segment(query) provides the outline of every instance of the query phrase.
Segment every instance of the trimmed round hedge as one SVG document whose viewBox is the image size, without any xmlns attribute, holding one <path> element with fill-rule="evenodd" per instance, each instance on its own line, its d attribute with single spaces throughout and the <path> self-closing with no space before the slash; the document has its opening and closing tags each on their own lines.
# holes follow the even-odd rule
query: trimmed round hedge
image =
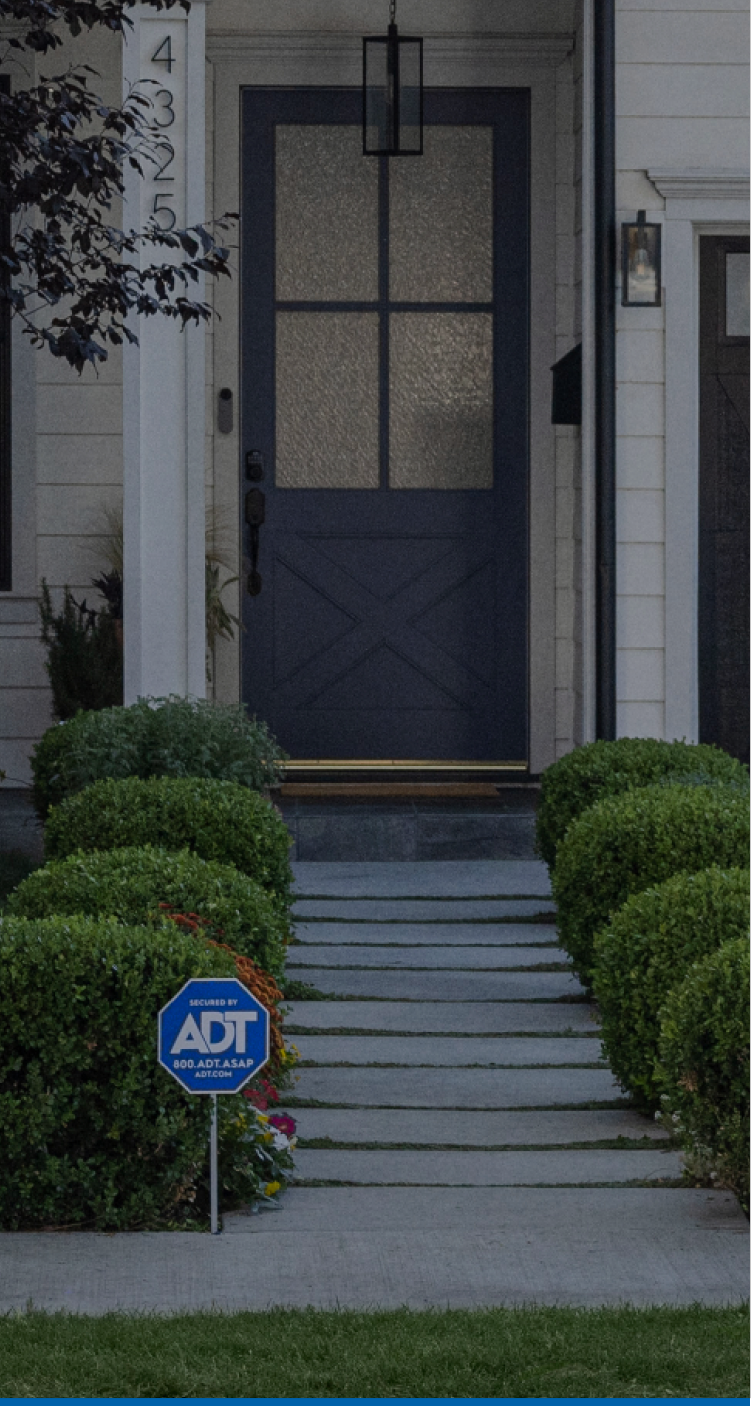
<svg viewBox="0 0 751 1406">
<path fill-rule="evenodd" d="M 77 713 L 74 718 L 48 729 L 32 753 L 33 799 L 38 815 L 44 821 L 50 806 L 102 778 L 170 776 L 195 776 L 234 781 L 252 790 L 263 791 L 279 783 L 285 756 L 264 723 L 248 717 L 243 705 L 216 704 L 193 698 L 143 698 L 133 705 Z"/>
<path fill-rule="evenodd" d="M 718 1177 L 733 1190 L 747 1209 L 749 1204 L 749 983 L 751 978 L 748 935 L 728 942 L 691 968 L 684 981 L 671 992 L 661 1014 L 660 1071 L 668 1109 L 677 1116 L 684 1147 L 712 1157 Z"/>
<path fill-rule="evenodd" d="M 131 1228 L 192 1219 L 205 1171 L 210 1114 L 209 1100 L 188 1097 L 155 1060 L 157 1012 L 191 976 L 233 976 L 233 958 L 176 930 L 158 936 L 148 929 L 77 917 L 32 921 L 7 916 L 0 920 L 0 984 L 3 1018 L 0 1022 L 0 1148 L 0 1224 L 5 1230 L 48 1225 L 80 1225 L 104 1229 Z"/>
<path fill-rule="evenodd" d="M 211 779 L 162 777 L 144 780 L 134 777 L 121 780 L 100 780 L 50 810 L 45 829 L 45 856 L 51 860 L 62 859 L 79 850 L 88 851 L 151 845 L 174 851 L 188 849 L 204 859 L 229 864 L 255 880 L 274 898 L 285 913 L 289 907 L 292 876 L 289 860 L 290 836 L 283 820 L 272 804 L 259 794 L 232 782 Z"/>
<path fill-rule="evenodd" d="M 209 1200 L 207 1144 L 211 1112 L 208 1099 L 188 1096 L 154 1058 L 158 1011 L 190 977 L 235 976 L 234 957 L 174 928 L 161 932 L 78 916 L 31 920 L 5 916 L 0 922 L 0 1068 L 0 1228 L 11 1230 L 54 1225 L 113 1230 L 205 1225 Z M 221 1204 L 269 1200 L 290 1179 L 290 1152 L 277 1149 L 242 1093 L 218 1100 Z"/>
<path fill-rule="evenodd" d="M 713 865 L 726 869 L 747 866 L 749 843 L 749 811 L 747 795 L 732 786 L 675 786 L 641 788 L 597 803 L 572 824 L 560 846 L 551 885 L 557 906 L 559 937 L 581 979 L 588 984 L 592 979 L 595 935 L 632 894 L 641 892 L 679 873 L 693 873 Z"/>
<path fill-rule="evenodd" d="M 749 922 L 749 870 L 738 869 L 724 871 L 714 867 L 695 874 L 679 874 L 655 888 L 633 895 L 612 917 L 609 925 L 595 936 L 594 993 L 600 1007 L 602 1040 L 611 1068 L 619 1082 L 642 1103 L 657 1108 L 662 1086 L 656 1070 L 660 1032 L 659 1011 L 671 991 L 682 979 L 692 964 L 718 948 L 724 941 L 747 934 Z"/>
<path fill-rule="evenodd" d="M 599 800 L 658 782 L 664 777 L 710 779 L 748 784 L 748 768 L 715 746 L 653 739 L 623 738 L 613 741 L 597 741 L 575 749 L 547 768 L 542 777 L 536 820 L 537 851 L 551 869 L 555 866 L 557 848 L 571 823 Z"/>
<path fill-rule="evenodd" d="M 221 939 L 239 953 L 253 958 L 258 964 L 278 978 L 283 974 L 288 929 L 272 900 L 259 885 L 230 866 L 204 860 L 187 850 L 175 853 L 148 847 L 78 853 L 63 860 L 51 863 L 29 875 L 9 897 L 5 911 L 21 917 L 40 918 L 64 915 L 110 916 L 126 924 L 174 927 L 160 912 L 159 903 L 169 903 L 177 912 L 198 914 L 224 933 Z"/>
</svg>

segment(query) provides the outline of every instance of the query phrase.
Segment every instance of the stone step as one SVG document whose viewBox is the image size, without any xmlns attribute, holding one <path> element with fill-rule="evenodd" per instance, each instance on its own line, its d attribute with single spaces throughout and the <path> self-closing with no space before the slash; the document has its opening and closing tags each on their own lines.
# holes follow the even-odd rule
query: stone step
<svg viewBox="0 0 751 1406">
<path fill-rule="evenodd" d="M 586 1183 L 625 1183 L 637 1181 L 664 1181 L 681 1177 L 684 1161 L 680 1153 L 656 1148 L 642 1150 L 564 1150 L 509 1152 L 478 1151 L 359 1151 L 298 1149 L 295 1154 L 296 1178 L 303 1181 L 322 1181 L 389 1186 L 493 1186 L 580 1185 Z"/>
<path fill-rule="evenodd" d="M 396 923 L 392 924 L 336 922 L 296 922 L 295 935 L 298 942 L 306 945 L 397 945 L 408 949 L 418 946 L 499 946 L 555 944 L 557 939 L 553 924 L 501 923 Z"/>
<path fill-rule="evenodd" d="M 432 1001 L 474 1001 L 481 1002 L 549 1000 L 583 995 L 583 989 L 574 975 L 566 972 L 502 972 L 338 970 L 334 968 L 309 967 L 290 962 L 286 970 L 289 977 L 307 982 L 322 992 L 342 996 L 381 998 L 385 1000 Z M 343 1023 L 347 1014 L 343 1011 Z"/>
<path fill-rule="evenodd" d="M 418 947 L 337 945 L 333 946 L 320 945 L 309 947 L 301 945 L 289 949 L 289 967 L 314 966 L 321 968 L 412 969 L 440 970 L 445 969 L 468 971 L 480 969 L 495 970 L 506 968 L 522 968 L 567 962 L 566 953 L 556 944 L 546 946 L 474 947 L 428 946 Z"/>
<path fill-rule="evenodd" d="M 284 1199 L 284 1215 L 226 1215 L 224 1229 L 280 1237 L 300 1231 L 335 1232 L 376 1232 L 382 1237 L 407 1231 L 436 1233 L 438 1244 L 449 1245 L 448 1232 L 460 1232 L 464 1242 L 468 1232 L 494 1247 L 499 1288 L 504 1282 L 505 1246 L 534 1245 L 546 1268 L 544 1280 L 552 1292 L 567 1279 L 561 1279 L 555 1249 L 565 1245 L 567 1258 L 575 1258 L 577 1288 L 586 1302 L 586 1284 L 595 1285 L 603 1268 L 598 1252 L 606 1250 L 611 1273 L 621 1259 L 631 1260 L 641 1290 L 637 1301 L 655 1303 L 662 1300 L 661 1285 L 651 1275 L 650 1246 L 660 1245 L 668 1257 L 695 1263 L 695 1274 L 686 1278 L 697 1285 L 701 1272 L 708 1274 L 708 1283 L 728 1284 L 726 1269 L 747 1255 L 748 1224 L 733 1194 L 694 1189 L 642 1188 L 477 1188 L 467 1191 L 455 1188 L 309 1188 L 292 1188 Z M 516 1282 L 520 1300 L 530 1301 L 525 1279 Z M 395 1244 L 379 1240 L 385 1257 Z M 747 1262 L 743 1262 L 744 1292 L 747 1296 Z M 39 1235 L 35 1238 L 55 1244 L 55 1237 Z M 708 1303 L 702 1292 L 693 1296 Z M 339 1249 L 336 1262 L 345 1262 Z"/>
<path fill-rule="evenodd" d="M 297 893 L 305 897 L 430 897 L 447 897 L 550 896 L 550 883 L 547 866 L 539 860 L 496 860 L 462 861 L 441 860 L 436 861 L 387 862 L 296 862 L 292 865 Z"/>
<path fill-rule="evenodd" d="M 469 1038 L 437 1035 L 428 1037 L 299 1035 L 292 1040 L 303 1060 L 322 1064 L 426 1066 L 488 1066 L 593 1065 L 601 1062 L 601 1044 L 599 1038 Z"/>
<path fill-rule="evenodd" d="M 297 1108 L 295 1112 L 298 1137 L 303 1140 L 328 1138 L 337 1143 L 379 1143 L 397 1145 L 469 1146 L 477 1148 L 566 1144 L 610 1140 L 621 1137 L 632 1139 L 647 1137 L 656 1142 L 667 1141 L 667 1135 L 655 1122 L 628 1109 L 601 1109 L 553 1111 L 541 1110 L 504 1112 L 455 1110 Z"/>
<path fill-rule="evenodd" d="M 364 922 L 386 922 L 390 923 L 503 921 L 516 918 L 535 918 L 539 914 L 555 914 L 555 905 L 544 898 L 483 900 L 461 899 L 451 900 L 367 898 L 347 900 L 341 897 L 328 899 L 299 897 L 294 901 L 293 914 L 296 919 L 329 919 Z"/>
<path fill-rule="evenodd" d="M 385 1031 L 396 1033 L 442 1033 L 490 1035 L 508 1033 L 595 1033 L 598 1027 L 593 1006 L 583 1002 L 519 1001 L 506 1002 L 428 1001 L 396 1002 L 352 1000 L 348 1001 L 294 1001 L 289 1004 L 285 1027 L 295 1040 L 294 1029 Z"/>
<path fill-rule="evenodd" d="M 607 1069 L 473 1069 L 470 1075 L 465 1069 L 410 1069 L 346 1068 L 330 1067 L 302 1068 L 294 1092 L 294 1099 L 321 1101 L 335 1107 L 358 1106 L 437 1108 L 487 1108 L 540 1107 L 610 1101 L 622 1096 Z"/>
</svg>

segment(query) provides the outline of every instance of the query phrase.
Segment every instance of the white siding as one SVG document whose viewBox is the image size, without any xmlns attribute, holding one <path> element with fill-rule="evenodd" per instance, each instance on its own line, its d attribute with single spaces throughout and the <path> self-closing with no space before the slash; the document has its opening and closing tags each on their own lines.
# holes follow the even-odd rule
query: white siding
<svg viewBox="0 0 751 1406">
<path fill-rule="evenodd" d="M 80 377 L 61 359 L 53 358 L 45 348 L 34 353 L 14 346 L 14 460 L 26 459 L 26 479 L 33 484 L 34 504 L 28 537 L 14 488 L 14 590 L 0 595 L 0 768 L 7 772 L 6 786 L 29 784 L 29 754 L 34 743 L 52 722 L 51 697 L 45 666 L 45 653 L 39 637 L 38 594 L 40 580 L 45 577 L 57 602 L 65 585 L 92 602 L 100 600 L 89 582 L 105 565 L 101 552 L 101 509 L 120 503 L 122 476 L 122 361 L 117 349 L 110 349 L 109 359 L 96 372 L 89 366 Z M 92 87 L 111 103 L 121 101 L 120 40 L 99 32 L 83 41 L 68 40 L 56 54 L 54 72 L 65 72 L 66 65 L 86 61 L 99 72 L 90 79 Z M 31 417 L 20 439 L 15 401 L 18 396 L 31 407 Z M 49 60 L 38 61 L 38 70 L 49 72 Z M 20 383 L 29 378 L 35 392 L 29 397 L 29 386 Z M 29 82 L 26 74 L 18 76 L 19 86 Z"/>
<path fill-rule="evenodd" d="M 648 168 L 748 167 L 748 15 L 745 0 L 616 0 L 617 222 L 634 219 L 639 208 L 647 209 L 647 217 L 660 222 L 665 202 L 646 176 Z M 665 561 L 665 374 L 664 311 L 617 307 L 617 726 L 620 734 L 664 735 Z M 681 290 L 671 285 L 671 267 L 663 263 L 665 298 L 681 296 Z"/>
</svg>

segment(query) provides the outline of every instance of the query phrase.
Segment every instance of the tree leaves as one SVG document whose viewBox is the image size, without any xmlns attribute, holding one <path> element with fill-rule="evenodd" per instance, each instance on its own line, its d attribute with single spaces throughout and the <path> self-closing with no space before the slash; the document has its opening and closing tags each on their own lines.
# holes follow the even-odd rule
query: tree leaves
<svg viewBox="0 0 751 1406">
<path fill-rule="evenodd" d="M 10 94 L 0 93 L 0 207 L 8 233 L 0 236 L 0 299 L 8 303 L 33 345 L 64 359 L 80 373 L 85 365 L 107 360 L 108 345 L 137 344 L 137 333 L 125 323 L 134 316 L 166 316 L 177 320 L 181 328 L 207 321 L 213 313 L 208 303 L 190 299 L 186 292 L 203 274 L 215 277 L 228 275 L 230 252 L 220 239 L 238 217 L 229 213 L 209 226 L 163 231 L 153 221 L 144 229 L 123 230 L 110 221 L 114 206 L 123 198 L 126 166 L 143 176 L 149 162 L 158 164 L 159 131 L 150 122 L 152 107 L 148 92 L 135 87 L 120 107 L 110 106 L 89 85 L 97 70 L 82 64 Z M 46 54 L 61 42 L 60 24 L 75 35 L 99 25 L 122 34 L 131 23 L 124 0 L 0 0 L 0 16 L 25 26 L 23 40 L 13 36 L 7 43 Z M 183 0 L 151 0 L 157 9 L 188 4 Z M 155 250 L 155 260 L 141 267 L 144 250 Z"/>
</svg>

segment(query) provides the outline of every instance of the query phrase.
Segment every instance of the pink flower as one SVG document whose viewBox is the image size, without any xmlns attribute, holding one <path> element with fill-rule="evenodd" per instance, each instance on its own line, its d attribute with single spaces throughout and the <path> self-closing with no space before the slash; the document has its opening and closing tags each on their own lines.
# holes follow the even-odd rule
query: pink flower
<svg viewBox="0 0 751 1406">
<path fill-rule="evenodd" d="M 292 1137 L 296 1131 L 296 1121 L 292 1116 L 285 1114 L 271 1115 L 268 1120 L 269 1124 L 281 1132 L 287 1137 Z"/>
</svg>

